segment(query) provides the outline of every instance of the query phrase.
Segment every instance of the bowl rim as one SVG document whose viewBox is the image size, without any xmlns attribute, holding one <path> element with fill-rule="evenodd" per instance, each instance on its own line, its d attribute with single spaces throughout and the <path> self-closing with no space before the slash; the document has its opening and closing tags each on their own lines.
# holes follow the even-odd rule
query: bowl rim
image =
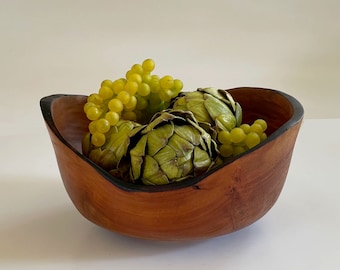
<svg viewBox="0 0 340 270">
<path fill-rule="evenodd" d="M 91 166 L 102 176 L 113 185 L 123 190 L 133 192 L 160 192 L 176 190 L 183 188 L 190 187 L 199 188 L 197 184 L 205 178 L 221 168 L 230 164 L 246 155 L 248 155 L 257 149 L 267 144 L 272 141 L 292 127 L 299 123 L 303 119 L 304 113 L 304 109 L 301 103 L 294 97 L 282 91 L 267 88 L 255 87 L 238 87 L 236 88 L 225 89 L 229 91 L 252 89 L 268 91 L 278 94 L 286 98 L 292 107 L 293 111 L 292 117 L 270 135 L 268 137 L 265 141 L 251 149 L 235 157 L 231 158 L 222 164 L 217 166 L 205 173 L 199 176 L 190 178 L 180 182 L 173 183 L 166 185 L 150 186 L 139 184 L 129 183 L 113 176 L 108 172 L 92 161 L 73 147 L 60 133 L 55 124 L 52 113 L 52 106 L 53 102 L 60 98 L 67 97 L 73 97 L 78 96 L 87 97 L 86 95 L 68 94 L 54 94 L 40 98 L 40 108 L 45 122 L 59 140 L 79 157 Z"/>
</svg>

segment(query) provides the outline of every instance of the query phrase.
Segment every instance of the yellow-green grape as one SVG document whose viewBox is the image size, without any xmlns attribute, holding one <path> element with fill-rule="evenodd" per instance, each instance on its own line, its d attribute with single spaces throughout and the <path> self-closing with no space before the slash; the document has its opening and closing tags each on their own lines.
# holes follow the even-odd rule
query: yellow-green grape
<svg viewBox="0 0 340 270">
<path fill-rule="evenodd" d="M 222 144 L 229 144 L 233 143 L 231 141 L 231 136 L 230 132 L 226 130 L 221 130 L 223 131 L 218 132 L 218 141 Z"/>
<path fill-rule="evenodd" d="M 105 86 L 101 86 L 101 88 L 99 90 L 99 96 L 104 99 L 109 99 L 113 96 L 113 92 L 112 88 L 104 85 Z"/>
<path fill-rule="evenodd" d="M 254 124 L 258 124 L 262 126 L 263 133 L 265 130 L 266 132 L 267 126 L 267 122 L 263 119 L 256 119 L 254 122 Z"/>
<path fill-rule="evenodd" d="M 250 132 L 254 132 L 258 134 L 259 135 L 261 135 L 263 132 L 263 128 L 260 124 L 254 123 L 250 126 Z"/>
<path fill-rule="evenodd" d="M 89 131 L 92 135 L 93 134 L 97 131 L 96 123 L 96 119 L 95 121 L 91 121 L 88 126 Z"/>
<path fill-rule="evenodd" d="M 246 144 L 248 148 L 252 148 L 259 144 L 261 141 L 261 139 L 258 133 L 254 132 L 249 132 L 246 136 L 245 140 L 245 144 Z"/>
<path fill-rule="evenodd" d="M 151 59 L 147 59 L 143 61 L 142 66 L 143 70 L 146 72 L 152 72 L 154 70 L 155 66 L 155 62 Z"/>
<path fill-rule="evenodd" d="M 143 69 L 142 65 L 138 64 L 134 64 L 131 68 L 131 70 L 134 74 L 135 73 L 142 75 L 144 70 Z"/>
<path fill-rule="evenodd" d="M 240 154 L 241 154 L 247 150 L 242 146 L 234 146 L 233 151 L 233 155 L 236 156 Z"/>
<path fill-rule="evenodd" d="M 87 110 L 92 107 L 97 107 L 97 105 L 92 102 L 86 102 L 84 105 L 83 109 L 86 114 L 87 112 Z"/>
<path fill-rule="evenodd" d="M 264 132 L 263 132 L 260 137 L 261 141 L 262 142 L 267 139 L 267 134 Z"/>
<path fill-rule="evenodd" d="M 130 81 L 128 80 L 126 84 L 125 83 L 125 88 L 123 89 L 131 95 L 131 96 L 135 95 L 135 94 L 138 90 L 138 83 L 134 81 Z M 119 92 L 118 95 L 120 94 Z"/>
<path fill-rule="evenodd" d="M 132 70 L 128 70 L 125 75 L 125 78 L 128 79 L 129 79 L 129 78 L 133 73 L 133 71 Z"/>
<path fill-rule="evenodd" d="M 174 84 L 172 88 L 173 92 L 175 96 L 172 97 L 174 97 L 178 95 L 181 91 L 183 88 L 183 84 L 181 80 L 177 79 L 175 79 L 174 82 Z"/>
<path fill-rule="evenodd" d="M 136 109 L 141 111 L 142 110 L 146 109 L 148 105 L 148 103 L 147 99 L 141 96 L 137 96 L 137 102 Z"/>
<path fill-rule="evenodd" d="M 114 81 L 112 85 L 112 88 L 115 94 L 117 95 L 120 91 L 124 90 L 126 81 L 125 79 L 118 79 Z"/>
<path fill-rule="evenodd" d="M 151 80 L 149 84 L 150 86 L 151 92 L 156 93 L 158 93 L 160 90 L 160 85 L 159 81 L 160 79 L 158 75 L 152 75 L 151 78 Z"/>
<path fill-rule="evenodd" d="M 173 92 L 169 89 L 162 89 L 161 91 L 160 89 L 159 96 L 160 100 L 165 101 L 170 101 L 173 95 Z"/>
<path fill-rule="evenodd" d="M 105 144 L 106 138 L 104 134 L 97 131 L 98 132 L 93 133 L 91 137 L 91 142 L 94 146 L 99 147 L 100 147 Z"/>
<path fill-rule="evenodd" d="M 150 73 L 143 73 L 142 76 L 142 82 L 148 84 L 151 82 L 152 77 Z"/>
<path fill-rule="evenodd" d="M 120 117 L 119 113 L 112 111 L 110 111 L 105 114 L 105 118 L 110 124 L 112 126 L 116 125 L 118 123 L 120 119 Z"/>
<path fill-rule="evenodd" d="M 135 112 L 133 111 L 124 111 L 122 114 L 122 119 L 133 121 L 136 121 L 137 120 L 137 116 Z"/>
<path fill-rule="evenodd" d="M 138 84 L 142 83 L 142 78 L 141 74 L 135 73 L 134 72 L 129 76 L 128 81 L 129 83 L 129 81 L 132 82 L 136 82 Z"/>
<path fill-rule="evenodd" d="M 131 96 L 129 102 L 126 104 L 124 106 L 125 109 L 131 111 L 129 110 L 134 110 L 136 108 L 137 102 L 137 98 L 135 96 Z"/>
<path fill-rule="evenodd" d="M 171 89 L 174 85 L 174 80 L 172 76 L 168 75 L 165 76 L 163 76 L 160 80 L 159 82 L 161 87 L 161 88 L 166 89 Z"/>
<path fill-rule="evenodd" d="M 115 112 L 119 113 L 123 110 L 124 106 L 121 100 L 120 100 L 116 98 L 109 100 L 108 106 L 109 110 Z"/>
<path fill-rule="evenodd" d="M 228 144 L 222 144 L 219 149 L 220 153 L 221 156 L 224 157 L 229 157 L 233 155 L 234 151 L 234 149 L 232 145 Z"/>
<path fill-rule="evenodd" d="M 91 107 L 86 111 L 86 115 L 88 119 L 94 121 L 92 120 L 96 120 L 101 116 L 102 112 L 99 108 L 95 107 Z"/>
<path fill-rule="evenodd" d="M 102 105 L 103 101 L 103 98 L 99 96 L 99 94 L 94 93 L 90 95 L 89 95 L 87 99 L 87 102 L 91 102 L 97 105 Z"/>
<path fill-rule="evenodd" d="M 113 84 L 113 82 L 112 81 L 107 79 L 108 80 L 103 80 L 101 84 L 101 88 L 103 86 L 106 86 L 112 88 Z"/>
<path fill-rule="evenodd" d="M 240 125 L 241 130 L 242 128 L 245 133 L 246 134 L 248 134 L 250 131 L 250 125 L 245 123 L 243 124 Z"/>
<path fill-rule="evenodd" d="M 101 118 L 96 121 L 96 128 L 98 132 L 102 133 L 106 133 L 110 130 L 110 126 L 111 126 L 109 121 L 108 120 L 104 118 Z"/>
<path fill-rule="evenodd" d="M 233 128 L 230 132 L 231 137 L 231 141 L 234 143 L 240 143 L 245 139 L 246 135 L 244 131 L 242 131 L 244 130 L 238 127 Z"/>
<path fill-rule="evenodd" d="M 124 105 L 128 103 L 130 99 L 131 96 L 130 95 L 128 92 L 123 90 L 124 91 L 120 91 L 117 96 L 117 100 L 118 98 Z"/>
<path fill-rule="evenodd" d="M 150 91 L 150 86 L 146 83 L 141 83 L 140 87 L 138 89 L 137 93 L 141 96 L 147 96 L 149 95 L 151 90 Z"/>
</svg>

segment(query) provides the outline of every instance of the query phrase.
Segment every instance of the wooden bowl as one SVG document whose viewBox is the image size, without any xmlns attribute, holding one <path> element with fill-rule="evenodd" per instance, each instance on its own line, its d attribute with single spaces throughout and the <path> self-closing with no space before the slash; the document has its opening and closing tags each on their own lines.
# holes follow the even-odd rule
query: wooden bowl
<svg viewBox="0 0 340 270">
<path fill-rule="evenodd" d="M 86 96 L 74 95 L 54 95 L 42 98 L 40 104 L 42 112 L 55 152 L 61 176 L 68 194 L 75 206 L 84 217 L 97 225 L 122 234 L 140 238 L 164 240 L 183 240 L 208 238 L 223 235 L 246 227 L 265 215 L 277 200 L 285 182 L 295 143 L 303 117 L 303 107 L 295 98 L 280 91 L 260 88 L 242 87 L 228 90 L 243 107 L 244 121 L 250 123 L 257 118 L 264 118 L 268 122 L 267 140 L 251 150 L 202 176 L 174 184 L 162 186 L 145 186 L 127 183 L 115 178 L 92 162 L 81 153 L 81 141 L 89 123 L 83 112 L 83 106 L 86 101 Z"/>
</svg>

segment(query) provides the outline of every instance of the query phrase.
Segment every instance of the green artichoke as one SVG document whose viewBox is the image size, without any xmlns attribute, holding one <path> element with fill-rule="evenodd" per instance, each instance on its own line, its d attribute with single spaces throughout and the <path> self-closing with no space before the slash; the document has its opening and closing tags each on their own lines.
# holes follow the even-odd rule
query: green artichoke
<svg viewBox="0 0 340 270">
<path fill-rule="evenodd" d="M 215 130 L 227 130 L 229 131 L 235 127 L 240 125 L 242 121 L 242 110 L 240 104 L 234 101 L 231 95 L 225 90 L 213 88 L 200 88 L 193 92 L 182 92 L 174 102 L 172 108 L 178 110 L 191 111 L 194 115 L 194 116 L 200 124 L 208 124 Z"/>
<path fill-rule="evenodd" d="M 83 154 L 87 156 L 91 160 L 95 163 L 115 176 L 122 179 L 126 179 L 129 172 L 129 160 L 127 155 L 130 142 L 130 138 L 143 127 L 143 126 L 135 122 L 127 120 L 120 120 L 116 125 L 110 128 L 109 132 L 106 133 L 106 141 L 104 145 L 100 147 L 94 147 L 91 143 L 91 134 L 87 133 L 84 137 L 82 142 Z"/>
<path fill-rule="evenodd" d="M 161 185 L 181 181 L 189 177 L 199 175 L 205 172 L 211 168 L 217 155 L 217 146 L 215 142 L 211 137 L 198 123 L 194 116 L 190 111 L 173 110 L 167 110 L 159 113 L 154 116 L 149 124 L 144 127 L 135 135 L 140 138 L 135 145 L 130 151 L 131 164 L 130 173 L 131 180 L 136 183 L 141 182 L 147 185 Z"/>
</svg>

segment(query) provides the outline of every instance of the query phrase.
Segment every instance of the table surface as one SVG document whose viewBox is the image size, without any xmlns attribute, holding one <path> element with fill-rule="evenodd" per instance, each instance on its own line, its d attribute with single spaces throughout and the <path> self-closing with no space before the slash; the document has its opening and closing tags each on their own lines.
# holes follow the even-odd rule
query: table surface
<svg viewBox="0 0 340 270">
<path fill-rule="evenodd" d="M 1 208 L 0 223 L 0 269 L 77 269 L 107 268 L 124 269 L 160 269 L 187 269 L 191 267 L 199 269 L 265 269 L 338 269 L 340 262 L 340 214 L 340 173 L 338 168 L 340 159 L 340 145 L 338 137 L 340 130 L 340 119 L 316 120 L 304 120 L 299 134 L 285 186 L 276 204 L 263 218 L 250 226 L 235 233 L 202 241 L 170 242 L 149 241 L 131 238 L 104 230 L 84 219 L 75 209 L 67 195 L 60 178 L 53 151 L 46 132 L 38 130 L 30 134 L 26 132 L 19 135 L 29 138 L 29 145 L 14 136 L 7 137 L 7 145 L 2 151 L 0 166 L 1 170 L 0 195 Z M 26 148 L 26 152 L 21 156 L 10 145 Z M 11 157 L 10 161 L 3 157 Z"/>
<path fill-rule="evenodd" d="M 340 262 L 340 173 L 339 169 L 340 153 L 340 109 L 338 105 L 340 98 L 340 61 L 339 0 L 238 1 L 234 0 L 188 1 L 175 0 L 166 2 L 149 0 L 82 1 L 0 0 L 0 88 L 2 100 L 0 110 L 0 269 L 158 269 L 315 269 L 339 270 Z M 101 229 L 83 218 L 73 206 L 62 183 L 49 137 L 40 112 L 39 99 L 50 94 L 88 94 L 97 90 L 101 80 L 121 77 L 130 66 L 150 57 L 156 60 L 156 73 L 160 75 L 170 74 L 183 80 L 186 91 L 205 86 L 225 88 L 241 86 L 258 86 L 282 90 L 294 96 L 305 106 L 305 117 L 296 145 L 286 183 L 276 205 L 259 221 L 236 233 L 202 241 L 170 242 L 157 242 L 130 238 Z"/>
</svg>

